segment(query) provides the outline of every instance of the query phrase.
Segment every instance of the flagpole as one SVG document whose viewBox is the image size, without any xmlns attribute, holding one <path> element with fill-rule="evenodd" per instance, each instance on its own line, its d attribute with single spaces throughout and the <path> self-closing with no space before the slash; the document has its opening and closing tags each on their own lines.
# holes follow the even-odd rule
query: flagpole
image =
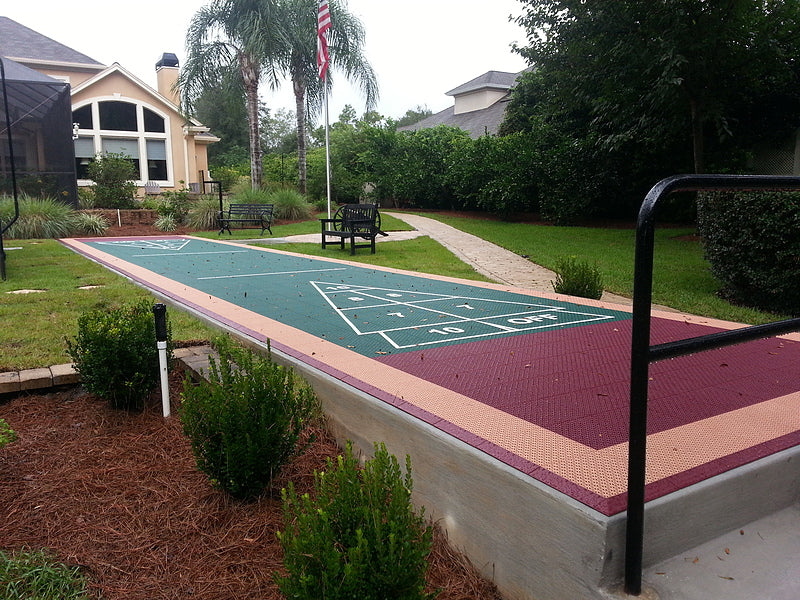
<svg viewBox="0 0 800 600">
<path fill-rule="evenodd" d="M 317 61 L 318 73 L 322 81 L 324 92 L 325 143 L 326 153 L 327 211 L 328 218 L 331 219 L 331 187 L 330 182 L 331 178 L 330 159 L 329 116 L 327 72 L 330 60 L 328 44 L 328 32 L 331 26 L 331 21 L 328 0 L 319 0 L 318 4 L 317 27 Z"/>
<path fill-rule="evenodd" d="M 323 84 L 325 89 L 324 96 L 325 108 L 324 106 L 325 128 L 326 169 L 327 195 L 327 216 L 329 220 L 331 217 L 331 176 L 330 153 L 329 124 L 328 88 L 326 80 L 323 80 Z"/>
</svg>

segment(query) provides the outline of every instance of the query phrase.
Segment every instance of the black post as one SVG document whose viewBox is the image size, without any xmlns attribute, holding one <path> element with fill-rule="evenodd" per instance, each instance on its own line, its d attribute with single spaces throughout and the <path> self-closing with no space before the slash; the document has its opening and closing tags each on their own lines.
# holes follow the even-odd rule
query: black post
<svg viewBox="0 0 800 600">
<path fill-rule="evenodd" d="M 168 333 L 167 331 L 166 312 L 166 305 L 162 303 L 158 303 L 153 306 L 153 310 L 155 322 L 155 330 L 157 342 L 166 342 Z"/>
<path fill-rule="evenodd" d="M 6 281 L 6 256 L 2 241 L 2 236 L 16 221 L 19 217 L 19 205 L 14 151 L 12 135 L 12 127 L 7 90 L 7 86 L 4 63 L 4 59 L 0 56 L 0 80 L 2 84 L 2 93 L 8 145 L 8 150 L 15 214 L 8 223 L 4 225 L 0 220 L 0 279 Z"/>
</svg>

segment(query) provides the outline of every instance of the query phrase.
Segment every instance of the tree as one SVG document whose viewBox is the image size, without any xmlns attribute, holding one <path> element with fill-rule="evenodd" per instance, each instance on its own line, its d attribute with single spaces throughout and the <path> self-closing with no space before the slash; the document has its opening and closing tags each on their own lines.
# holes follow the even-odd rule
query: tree
<svg viewBox="0 0 800 600">
<path fill-rule="evenodd" d="M 234 84 L 206 87 L 194 103 L 194 111 L 197 118 L 213 132 L 221 141 L 209 146 L 208 154 L 210 163 L 216 165 L 226 163 L 233 156 L 238 156 L 243 152 L 247 158 L 249 146 L 249 133 L 246 106 L 242 87 Z"/>
<path fill-rule="evenodd" d="M 291 78 L 296 106 L 298 149 L 298 178 L 300 191 L 306 193 L 306 135 L 307 109 L 314 114 L 323 105 L 324 91 L 323 83 L 318 76 L 316 64 L 317 45 L 316 24 L 318 3 L 314 0 L 279 0 L 280 21 L 285 28 L 286 41 L 281 57 L 281 67 Z M 364 30 L 359 20 L 346 10 L 346 6 L 336 0 L 330 0 L 331 28 L 329 32 L 329 44 L 331 64 L 325 83 L 329 88 L 332 84 L 332 70 L 341 71 L 347 79 L 358 83 L 365 96 L 367 107 L 373 106 L 377 99 L 377 81 L 373 70 L 363 54 Z"/>
<path fill-rule="evenodd" d="M 262 147 L 266 152 L 271 153 L 276 152 L 280 154 L 293 153 L 297 151 L 297 132 L 295 126 L 296 119 L 293 111 L 282 108 L 273 113 L 270 109 L 264 109 L 261 118 L 261 125 Z"/>
<path fill-rule="evenodd" d="M 631 143 L 647 149 L 690 143 L 694 171 L 704 172 L 709 144 L 733 139 L 745 124 L 736 120 L 741 106 L 767 94 L 797 89 L 798 79 L 794 59 L 800 49 L 798 25 L 799 5 L 778 0 L 662 0 L 656 3 L 649 0 L 521 0 L 527 7 L 526 12 L 516 20 L 528 30 L 528 46 L 516 50 L 534 64 L 546 90 L 541 100 L 553 114 L 578 118 L 605 151 L 615 151 Z M 792 108 L 787 116 L 796 123 L 799 112 Z"/>
<path fill-rule="evenodd" d="M 186 38 L 187 58 L 180 76 L 180 85 L 184 109 L 188 112 L 193 111 L 196 102 L 206 88 L 223 85 L 240 87 L 246 102 L 251 168 L 251 180 L 254 190 L 262 184 L 262 153 L 260 148 L 258 91 L 260 82 L 265 79 L 273 86 L 277 86 L 277 73 L 275 59 L 282 50 L 284 42 L 283 29 L 277 26 L 277 0 L 213 0 L 209 5 L 200 9 L 192 18 Z"/>
<path fill-rule="evenodd" d="M 422 106 L 418 105 L 415 109 L 410 109 L 396 122 L 396 126 L 401 127 L 415 124 L 432 115 L 432 111 L 426 106 Z"/>
</svg>

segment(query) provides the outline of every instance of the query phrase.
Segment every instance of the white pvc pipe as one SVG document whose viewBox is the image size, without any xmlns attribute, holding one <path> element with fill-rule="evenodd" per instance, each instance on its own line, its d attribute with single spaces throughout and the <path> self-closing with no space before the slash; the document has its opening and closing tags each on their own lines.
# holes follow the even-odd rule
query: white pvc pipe
<svg viewBox="0 0 800 600">
<path fill-rule="evenodd" d="M 161 384 L 162 406 L 163 417 L 170 417 L 170 412 L 169 383 L 168 378 L 167 353 L 167 341 L 157 341 L 157 346 L 159 354 L 159 363 Z"/>
</svg>

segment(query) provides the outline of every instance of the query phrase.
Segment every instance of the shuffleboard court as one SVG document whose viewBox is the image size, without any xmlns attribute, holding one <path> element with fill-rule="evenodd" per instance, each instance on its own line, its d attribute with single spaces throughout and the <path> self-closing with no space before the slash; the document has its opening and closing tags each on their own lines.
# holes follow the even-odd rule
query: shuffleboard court
<svg viewBox="0 0 800 600">
<path fill-rule="evenodd" d="M 630 339 L 630 310 L 599 302 L 419 274 L 183 236 L 63 240 L 66 245 L 153 290 L 234 329 L 274 347 L 432 425 L 606 515 L 616 514 L 625 507 Z M 647 499 L 653 499 L 800 443 L 800 394 L 797 390 L 800 338 L 791 335 L 657 363 L 651 369 Z M 653 344 L 731 328 L 732 324 L 661 312 L 653 318 Z"/>
</svg>

